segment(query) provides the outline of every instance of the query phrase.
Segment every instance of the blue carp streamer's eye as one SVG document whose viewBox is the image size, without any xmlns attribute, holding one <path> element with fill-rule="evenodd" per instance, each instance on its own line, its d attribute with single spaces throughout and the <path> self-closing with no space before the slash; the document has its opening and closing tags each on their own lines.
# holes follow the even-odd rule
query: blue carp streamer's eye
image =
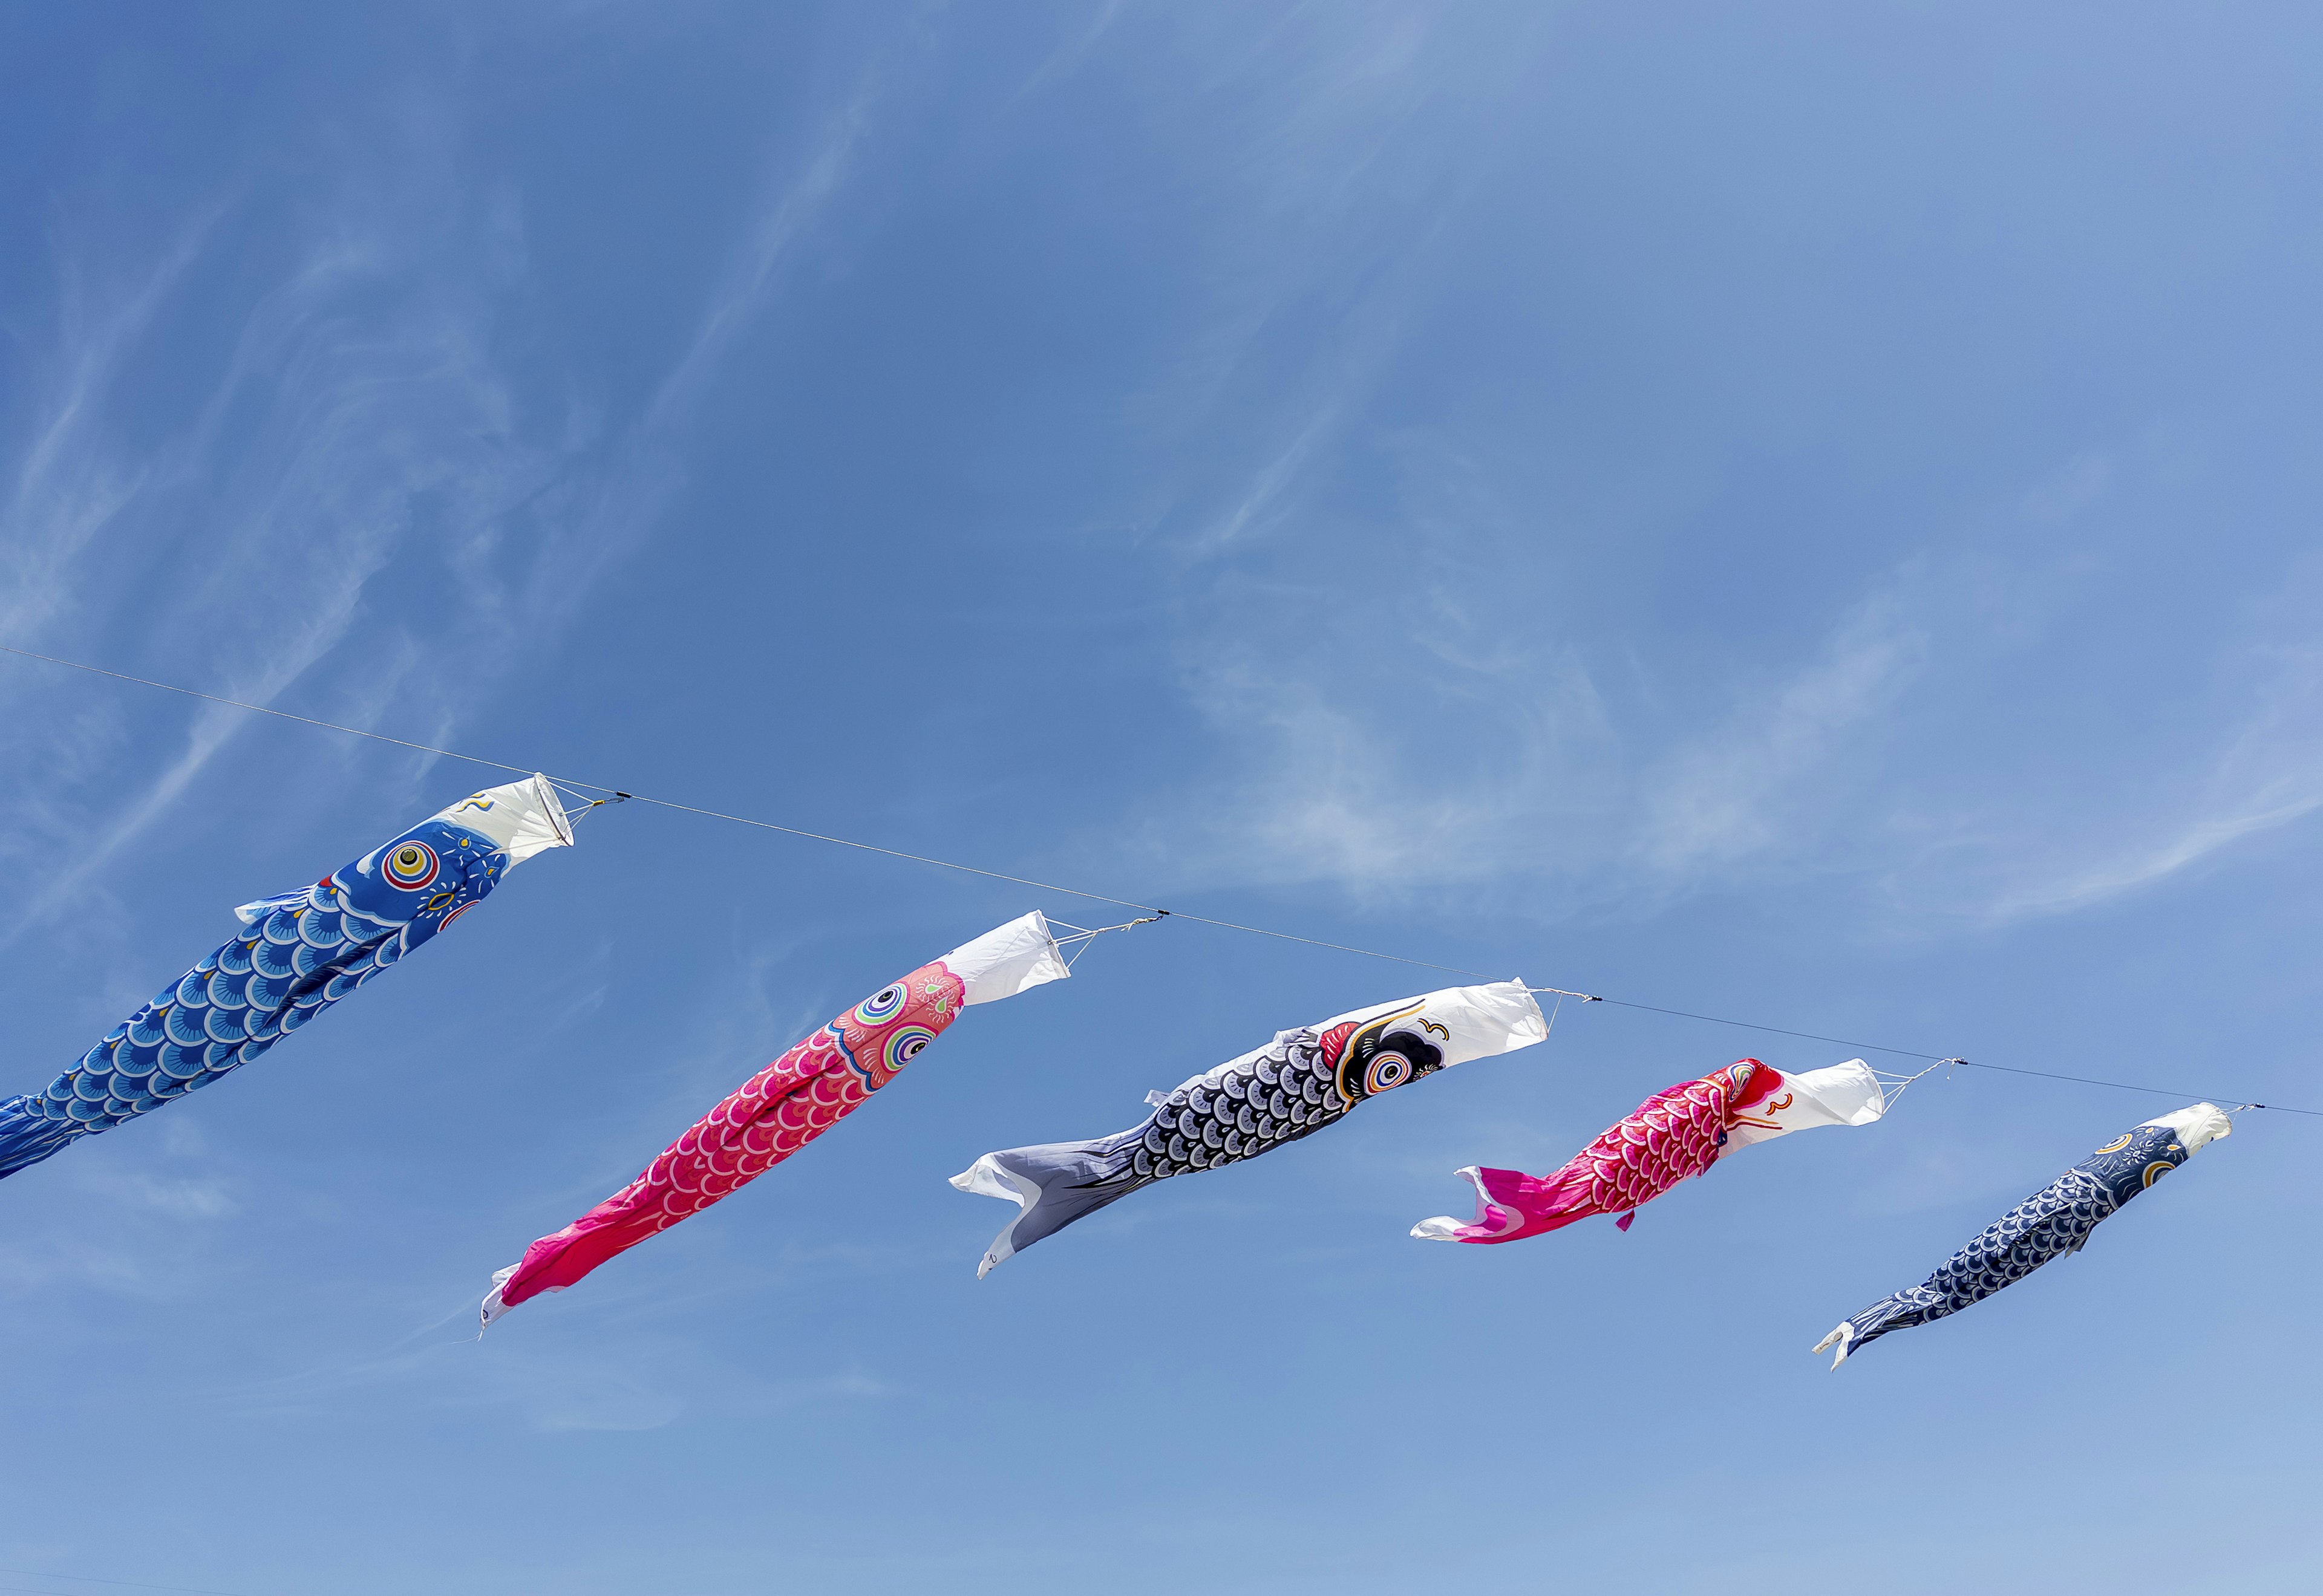
<svg viewBox="0 0 2323 1596">
<path fill-rule="evenodd" d="M 407 841 L 390 849 L 383 864 L 384 875 L 392 885 L 406 891 L 419 891 L 436 880 L 440 866 L 436 853 L 423 843 Z"/>
<path fill-rule="evenodd" d="M 892 985 L 858 1004 L 855 1014 L 858 1021 L 867 1025 L 877 1025 L 893 1017 L 904 1006 L 908 995 L 906 985 L 899 982 Z"/>
<path fill-rule="evenodd" d="M 1381 1051 L 1370 1061 L 1365 1073 L 1364 1090 L 1367 1095 L 1382 1092 L 1405 1083 L 1412 1077 L 1412 1062 L 1399 1052 Z"/>
<path fill-rule="evenodd" d="M 886 1040 L 885 1050 L 886 1061 L 891 1069 L 899 1069 L 913 1059 L 935 1038 L 936 1032 L 922 1026 L 906 1026 L 900 1029 Z"/>
<path fill-rule="evenodd" d="M 2142 1173 L 2142 1187 L 2149 1188 L 2163 1176 L 2172 1171 L 2178 1166 L 2165 1160 L 2157 1160 L 2147 1164 Z"/>
</svg>

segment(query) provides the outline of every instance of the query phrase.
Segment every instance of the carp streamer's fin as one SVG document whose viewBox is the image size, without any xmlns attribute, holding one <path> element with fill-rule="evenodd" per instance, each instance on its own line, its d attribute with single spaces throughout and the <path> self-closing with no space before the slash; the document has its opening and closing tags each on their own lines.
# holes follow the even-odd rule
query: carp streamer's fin
<svg viewBox="0 0 2323 1596">
<path fill-rule="evenodd" d="M 1015 1201 L 1023 1211 L 1000 1232 L 978 1265 L 978 1279 L 1019 1251 L 1106 1206 L 1150 1184 L 1158 1177 L 1138 1175 L 1131 1165 L 1128 1151 L 1138 1141 L 1143 1128 L 1092 1141 L 1040 1145 L 987 1153 L 949 1182 L 960 1191 Z"/>
<path fill-rule="evenodd" d="M 1521 1228 L 1526 1222 L 1522 1215 L 1495 1200 L 1495 1188 L 1507 1198 L 1516 1183 L 1527 1179 L 1520 1172 L 1470 1166 L 1455 1172 L 1476 1188 L 1477 1205 L 1474 1220 L 1464 1223 L 1446 1215 L 1417 1223 L 1409 1233 L 1414 1238 L 1451 1242 L 1489 1242 L 1501 1239 Z"/>
<path fill-rule="evenodd" d="M 1810 1352 L 1818 1353 L 1836 1344 L 1837 1349 L 1830 1368 L 1834 1371 L 1846 1361 L 1851 1350 L 1855 1335 L 1855 1327 L 1852 1322 L 1843 1321 L 1813 1347 Z"/>
</svg>

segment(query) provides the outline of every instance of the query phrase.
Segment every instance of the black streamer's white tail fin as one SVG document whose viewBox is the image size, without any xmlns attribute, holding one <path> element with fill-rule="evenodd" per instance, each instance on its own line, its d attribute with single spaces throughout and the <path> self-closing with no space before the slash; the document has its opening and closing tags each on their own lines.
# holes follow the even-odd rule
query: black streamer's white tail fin
<svg viewBox="0 0 2323 1596">
<path fill-rule="evenodd" d="M 1001 1231 L 978 1264 L 978 1279 L 1016 1252 L 1101 1207 L 1153 1182 L 1154 1177 L 1137 1175 L 1130 1166 L 1130 1151 L 1141 1133 L 1134 1131 L 1093 1141 L 1033 1146 L 987 1153 L 950 1181 L 958 1190 L 1014 1201 L 1023 1211 Z"/>
</svg>

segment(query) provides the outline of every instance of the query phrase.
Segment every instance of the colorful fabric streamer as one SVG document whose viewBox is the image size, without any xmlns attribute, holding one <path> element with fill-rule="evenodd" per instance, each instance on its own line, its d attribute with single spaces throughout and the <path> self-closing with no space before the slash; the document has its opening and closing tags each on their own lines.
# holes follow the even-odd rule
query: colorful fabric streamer
<svg viewBox="0 0 2323 1596">
<path fill-rule="evenodd" d="M 1459 1171 L 1478 1191 L 1478 1208 L 1472 1223 L 1443 1215 L 1420 1222 L 1410 1234 L 1423 1239 L 1494 1244 L 1547 1233 L 1597 1214 L 1618 1213 L 1617 1227 L 1627 1231 L 1638 1207 L 1739 1148 L 1815 1125 L 1860 1125 L 1878 1120 L 1886 1109 L 1886 1096 L 1872 1071 L 1860 1059 L 1827 1069 L 1786 1076 L 1754 1059 L 1744 1059 L 1697 1080 L 1680 1083 L 1653 1096 L 1555 1172 L 1538 1179 L 1513 1170 L 1471 1167 Z"/>
<path fill-rule="evenodd" d="M 2206 1101 L 2139 1124 L 2025 1199 L 1945 1261 L 1923 1283 L 1892 1294 L 1839 1325 L 1812 1349 L 1819 1353 L 1836 1344 L 1833 1371 L 1859 1347 L 1888 1333 L 1944 1318 L 2025 1279 L 2038 1268 L 2081 1250 L 2096 1226 L 2208 1143 L 2231 1133 L 2232 1122 L 2225 1112 Z"/>
<path fill-rule="evenodd" d="M 1149 1093 L 1153 1113 L 1137 1126 L 1096 1140 L 1025 1147 L 987 1153 L 950 1181 L 959 1189 L 1018 1203 L 1023 1211 L 999 1234 L 978 1265 L 979 1278 L 1015 1252 L 1112 1202 L 1163 1179 L 1251 1159 L 1335 1123 L 1368 1098 L 1442 1069 L 1543 1041 L 1547 1032 L 1538 1004 L 1520 981 L 1445 990 L 1361 1010 L 1303 1029 L 1281 1032 L 1272 1043 L 1193 1078 L 1169 1094 Z"/>
<path fill-rule="evenodd" d="M 537 1294 L 564 1290 L 616 1255 L 731 1194 L 818 1137 L 891 1080 L 969 1005 L 996 1001 L 1070 974 L 1046 920 L 1037 912 L 1005 924 L 880 989 L 785 1052 L 669 1145 L 635 1180 L 572 1224 L 531 1243 L 518 1264 L 499 1272 L 481 1310 L 485 1325 Z"/>
<path fill-rule="evenodd" d="M 564 812 L 546 779 L 538 775 L 467 796 L 313 885 L 237 907 L 245 931 L 225 942 L 111 1031 L 44 1091 L 0 1101 L 0 1178 L 50 1157 L 71 1142 L 136 1118 L 249 1062 L 437 935 L 492 892 L 506 872 L 537 852 L 574 841 Z"/>
</svg>

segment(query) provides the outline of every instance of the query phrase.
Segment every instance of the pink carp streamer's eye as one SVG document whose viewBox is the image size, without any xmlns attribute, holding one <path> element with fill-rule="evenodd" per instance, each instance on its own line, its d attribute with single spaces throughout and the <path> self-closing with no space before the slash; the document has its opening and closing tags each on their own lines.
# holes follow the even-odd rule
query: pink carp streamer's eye
<svg viewBox="0 0 2323 1596">
<path fill-rule="evenodd" d="M 907 983 L 899 982 L 891 984 L 857 1006 L 855 1013 L 858 1022 L 867 1026 L 876 1026 L 895 1016 L 904 1005 L 909 996 Z"/>
<path fill-rule="evenodd" d="M 907 1025 L 899 1029 L 886 1040 L 885 1057 L 890 1069 L 899 1069 L 916 1057 L 939 1034 L 935 1030 L 921 1025 Z"/>
</svg>

